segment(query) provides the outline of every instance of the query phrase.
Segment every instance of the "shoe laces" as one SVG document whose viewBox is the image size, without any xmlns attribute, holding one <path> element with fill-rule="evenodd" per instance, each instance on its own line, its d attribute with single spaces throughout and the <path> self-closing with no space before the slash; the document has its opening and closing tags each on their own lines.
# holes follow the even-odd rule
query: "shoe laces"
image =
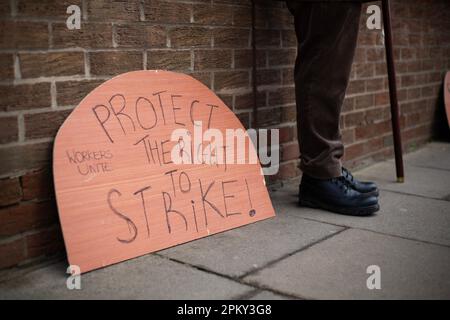
<svg viewBox="0 0 450 320">
<path fill-rule="evenodd" d="M 342 168 L 342 172 L 344 177 L 351 182 L 355 181 L 354 180 L 354 178 L 350 171 L 343 167 Z"/>
<path fill-rule="evenodd" d="M 346 193 L 352 188 L 351 185 L 351 183 L 343 176 L 339 176 L 341 177 L 336 177 L 331 179 L 332 182 L 334 183 L 342 190 Z"/>
</svg>

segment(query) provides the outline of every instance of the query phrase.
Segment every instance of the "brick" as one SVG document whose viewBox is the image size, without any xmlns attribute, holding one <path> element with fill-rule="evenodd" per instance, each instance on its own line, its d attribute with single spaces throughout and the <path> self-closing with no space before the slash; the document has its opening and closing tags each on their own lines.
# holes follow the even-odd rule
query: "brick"
<svg viewBox="0 0 450 320">
<path fill-rule="evenodd" d="M 66 20 L 68 16 L 66 12 L 68 6 L 73 5 L 77 5 L 81 8 L 82 4 L 82 0 L 43 0 L 39 1 L 31 0 L 17 0 L 17 16 L 21 18 L 48 18 L 53 19 L 57 18 Z"/>
<path fill-rule="evenodd" d="M 29 172 L 22 176 L 21 179 L 22 190 L 23 196 L 23 200 L 33 200 L 37 199 L 40 200 L 44 200 L 50 198 L 54 194 L 53 181 L 51 172 L 48 168 L 45 168 Z"/>
<path fill-rule="evenodd" d="M 0 30 L 7 30 L 7 32 L 2 32 L 0 35 L 0 49 L 47 49 L 49 45 L 48 23 L 44 22 L 35 22 L 15 21 L 11 21 L 0 21 Z"/>
<path fill-rule="evenodd" d="M 415 113 L 411 114 L 408 114 L 403 117 L 405 118 L 403 128 L 408 128 L 414 126 L 418 125 L 417 124 L 422 122 L 421 119 L 421 114 L 419 113 Z"/>
<path fill-rule="evenodd" d="M 353 61 L 355 63 L 365 63 L 366 61 L 366 48 L 362 47 L 357 47 L 355 51 L 355 53 Z"/>
<path fill-rule="evenodd" d="M 379 35 L 379 30 L 374 30 L 368 31 L 364 30 L 364 32 L 360 32 L 358 38 L 358 45 L 372 46 L 381 45 L 381 38 Z"/>
<path fill-rule="evenodd" d="M 23 78 L 35 78 L 45 76 L 59 76 L 80 75 L 84 75 L 84 56 L 83 52 L 54 52 L 52 53 L 43 53 L 21 54 L 19 56 L 21 73 Z"/>
<path fill-rule="evenodd" d="M 294 106 L 290 106 L 282 107 L 281 110 L 281 121 L 282 123 L 287 122 L 296 122 L 297 118 L 297 109 L 295 105 Z"/>
<path fill-rule="evenodd" d="M 347 114 L 344 116 L 344 120 L 345 128 L 355 127 L 356 126 L 364 126 L 366 123 L 365 119 L 365 115 L 364 111 L 358 111 L 360 112 L 355 112 Z"/>
<path fill-rule="evenodd" d="M 55 111 L 39 113 L 31 114 L 24 116 L 25 128 L 25 135 L 26 139 L 32 139 L 50 137 L 54 138 L 59 128 L 67 117 L 71 112 L 71 110 L 64 110 L 62 111 Z"/>
<path fill-rule="evenodd" d="M 420 90 L 420 95 L 418 96 L 425 97 L 432 97 L 437 95 L 438 88 L 431 86 L 425 86 L 427 87 L 422 87 Z M 412 89 L 415 91 L 419 91 L 419 89 Z"/>
<path fill-rule="evenodd" d="M 0 243 L 0 257 L 3 257 L 0 260 L 0 267 L 1 269 L 15 266 L 25 259 L 25 243 L 23 238 L 22 238 Z"/>
<path fill-rule="evenodd" d="M 52 24 L 53 32 L 52 41 L 53 47 L 58 48 L 112 48 L 113 44 L 112 39 L 112 27 L 110 24 L 100 23 L 82 23 L 80 29 L 68 30 L 66 24 Z"/>
<path fill-rule="evenodd" d="M 291 66 L 295 64 L 296 56 L 296 49 L 274 49 L 268 51 L 268 58 L 269 66 L 280 66 L 284 65 Z"/>
<path fill-rule="evenodd" d="M 391 126 L 391 125 L 390 121 L 382 121 L 384 122 L 375 123 L 361 127 L 359 127 L 355 128 L 355 139 L 358 140 L 368 139 L 372 137 L 379 136 L 390 132 Z"/>
<path fill-rule="evenodd" d="M 53 255 L 60 252 L 64 251 L 64 244 L 63 240 L 62 233 L 59 227 L 39 231 L 35 233 L 29 235 L 25 238 L 26 242 L 27 250 L 27 258 L 36 258 L 36 257 Z"/>
<path fill-rule="evenodd" d="M 233 21 L 233 7 L 225 5 L 198 4 L 194 4 L 193 9 L 193 19 L 194 23 L 206 25 L 231 25 Z"/>
<path fill-rule="evenodd" d="M 419 99 L 421 96 L 421 88 L 412 88 L 407 90 L 407 99 L 410 100 Z"/>
<path fill-rule="evenodd" d="M 341 130 L 341 138 L 344 145 L 350 144 L 354 142 L 355 139 L 354 134 L 354 129 L 347 129 L 345 130 Z"/>
<path fill-rule="evenodd" d="M 246 27 L 250 27 L 251 25 L 252 18 L 250 17 L 252 16 L 251 12 L 251 8 L 245 7 L 232 7 L 233 9 L 233 25 L 235 26 Z"/>
<path fill-rule="evenodd" d="M 251 46 L 249 40 L 250 38 L 250 29 L 234 28 L 213 28 L 214 47 L 219 48 L 231 47 L 234 48 L 243 48 Z"/>
<path fill-rule="evenodd" d="M 212 87 L 211 82 L 212 84 L 212 76 L 210 72 L 189 72 L 191 73 L 186 73 L 191 76 L 195 79 L 199 81 L 209 88 L 211 89 Z"/>
<path fill-rule="evenodd" d="M 282 180 L 296 177 L 300 175 L 300 170 L 297 162 L 291 161 L 292 162 L 282 163 L 280 164 L 278 173 L 276 175 L 270 176 L 269 180 L 273 181 Z"/>
<path fill-rule="evenodd" d="M 48 201 L 40 202 L 31 202 L 23 203 L 12 206 L 6 207 L 0 210 L 0 218 L 2 222 L 0 225 L 0 236 L 10 236 L 34 229 L 52 225 L 58 221 L 56 205 L 53 199 Z"/>
<path fill-rule="evenodd" d="M 173 27 L 169 32 L 170 41 L 172 47 L 189 47 L 193 48 L 200 47 L 211 47 L 211 32 L 208 28 L 198 27 Z"/>
<path fill-rule="evenodd" d="M 267 29 L 257 29 L 259 30 L 255 30 L 255 42 L 257 48 L 276 47 L 280 47 L 281 45 L 281 31 L 279 30 Z"/>
<path fill-rule="evenodd" d="M 133 24 L 131 25 L 120 25 L 116 26 L 115 32 L 115 38 L 118 46 L 121 47 L 136 48 L 134 47 L 157 48 L 162 48 L 167 46 L 167 34 L 166 29 L 162 26 L 154 26 L 139 24 Z"/>
<path fill-rule="evenodd" d="M 251 49 L 237 49 L 239 50 L 235 50 L 234 57 L 234 67 L 237 68 L 251 68 L 253 65 L 253 54 Z M 262 50 L 257 50 L 256 53 L 256 65 L 258 68 L 262 67 L 266 67 L 266 52 Z"/>
<path fill-rule="evenodd" d="M 221 72 L 215 72 L 214 79 L 214 86 L 215 90 L 222 90 L 242 88 L 248 88 L 250 85 L 249 77 L 249 73 L 245 71 L 225 71 Z"/>
<path fill-rule="evenodd" d="M 250 115 L 247 111 L 246 113 L 242 113 L 236 114 L 237 117 L 240 121 L 242 125 L 243 125 L 245 129 L 247 129 L 251 127 L 250 120 Z"/>
<path fill-rule="evenodd" d="M 372 94 L 364 94 L 366 95 L 358 96 L 354 97 L 354 105 L 355 109 L 365 109 L 370 107 L 374 105 L 374 95 Z"/>
<path fill-rule="evenodd" d="M 94 1 L 87 1 L 87 15 L 89 21 L 140 21 L 139 0 L 96 0 Z"/>
<path fill-rule="evenodd" d="M 2 1 L 0 4 L 0 17 L 6 18 L 4 17 L 10 17 L 11 15 L 11 9 L 10 2 L 8 1 Z"/>
<path fill-rule="evenodd" d="M 269 104 L 270 106 L 277 105 L 284 105 L 288 104 L 295 103 L 295 91 L 294 87 L 282 87 L 284 88 L 280 88 L 275 91 L 269 91 Z"/>
<path fill-rule="evenodd" d="M 257 123 L 258 127 L 267 127 L 269 126 L 278 124 L 282 122 L 281 119 L 281 108 L 277 107 L 278 108 L 272 108 L 258 109 L 257 117 Z"/>
<path fill-rule="evenodd" d="M 294 140 L 294 130 L 298 130 L 296 128 L 292 127 L 283 127 L 279 128 L 279 142 L 282 143 L 290 142 Z"/>
<path fill-rule="evenodd" d="M 251 93 L 240 94 L 235 96 L 235 107 L 234 105 L 235 110 L 252 109 L 254 105 L 253 92 L 249 92 Z"/>
<path fill-rule="evenodd" d="M 144 5 L 145 20 L 148 21 L 162 23 L 171 23 L 176 24 L 189 23 L 191 17 L 192 5 L 185 3 L 170 2 L 154 0 L 144 0 Z"/>
<path fill-rule="evenodd" d="M 418 72 L 422 71 L 422 68 L 421 61 L 417 61 L 413 60 L 414 61 L 408 61 L 407 64 L 407 68 L 408 72 L 412 73 L 413 72 Z M 440 69 L 440 67 L 438 65 L 436 69 Z M 435 63 L 437 62 L 436 60 Z"/>
<path fill-rule="evenodd" d="M 424 125 L 418 126 L 410 129 L 406 129 L 402 131 L 402 141 L 404 141 L 406 146 L 409 140 L 416 140 L 421 137 L 424 137 L 429 136 L 430 132 L 430 127 L 429 123 Z"/>
<path fill-rule="evenodd" d="M 298 159 L 300 155 L 298 143 L 289 143 L 291 144 L 286 144 L 282 146 L 281 151 L 281 161 L 287 161 L 291 160 Z"/>
<path fill-rule="evenodd" d="M 90 68 L 91 74 L 96 75 L 115 75 L 130 71 L 137 70 L 141 70 L 143 67 L 143 56 L 141 52 L 133 52 L 129 51 L 117 52 L 111 52 L 102 51 L 98 52 L 92 52 L 89 54 L 90 64 Z"/>
<path fill-rule="evenodd" d="M 387 67 L 385 63 L 376 63 L 375 66 L 375 75 L 378 76 L 382 76 L 387 75 Z"/>
<path fill-rule="evenodd" d="M 282 39 L 282 46 L 285 47 L 297 47 L 297 38 L 294 30 L 283 30 L 281 31 Z"/>
<path fill-rule="evenodd" d="M 83 98 L 103 82 L 104 81 L 98 80 L 81 80 L 79 81 L 72 81 L 56 82 L 57 104 L 59 106 L 73 106 L 79 104 Z"/>
<path fill-rule="evenodd" d="M 0 80 L 9 80 L 14 78 L 14 63 L 13 54 L 1 53 L 0 56 Z"/>
<path fill-rule="evenodd" d="M 292 68 L 286 68 L 282 69 L 282 84 L 285 85 L 290 85 L 294 84 L 294 69 Z"/>
<path fill-rule="evenodd" d="M 20 184 L 20 182 L 18 178 L 3 178 L 5 179 L 0 179 L 0 191 L 1 189 L 0 198 L 0 207 L 5 206 L 6 206 L 18 203 L 22 198 L 22 190 Z"/>
<path fill-rule="evenodd" d="M 401 51 L 401 60 L 410 60 L 415 58 L 415 50 L 410 48 L 402 48 Z"/>
<path fill-rule="evenodd" d="M 350 111 L 354 110 L 355 104 L 355 98 L 353 97 L 345 97 L 341 110 L 342 113 L 346 113 Z"/>
<path fill-rule="evenodd" d="M 344 151 L 344 159 L 347 161 L 351 159 L 354 159 L 363 155 L 364 149 L 364 144 L 362 143 L 356 143 L 358 144 L 353 144 L 349 146 L 346 146 L 345 150 Z"/>
<path fill-rule="evenodd" d="M 9 116 L 7 117 L 0 117 L 0 129 L 1 127 L 0 136 L 0 143 L 5 143 L 14 142 L 18 140 L 18 120 L 16 116 Z"/>
<path fill-rule="evenodd" d="M 434 68 L 434 61 L 431 59 L 427 60 L 422 60 L 422 70 L 425 71 L 432 71 Z"/>
<path fill-rule="evenodd" d="M 217 50 L 211 49 L 213 50 L 198 50 L 194 51 L 194 70 L 203 70 L 210 69 L 208 70 L 219 69 L 230 69 L 232 62 L 232 54 L 231 50 Z"/>
<path fill-rule="evenodd" d="M 238 110 L 249 109 L 253 109 L 254 103 L 254 99 L 253 92 L 248 92 L 250 93 L 247 93 L 235 95 L 235 109 Z M 265 93 L 263 92 L 258 92 L 257 95 L 257 107 L 264 107 L 265 105 Z"/>
<path fill-rule="evenodd" d="M 385 105 L 389 103 L 389 93 L 387 92 L 382 92 L 374 94 L 374 105 L 376 106 Z"/>
<path fill-rule="evenodd" d="M 375 78 L 371 79 L 367 79 L 366 82 L 366 91 L 369 92 L 379 91 L 384 89 L 384 83 L 385 79 L 383 78 Z"/>
<path fill-rule="evenodd" d="M 354 64 L 353 67 L 355 70 L 357 79 L 358 78 L 365 78 L 372 77 L 374 74 L 374 64 L 370 63 L 361 63 L 359 64 Z"/>
<path fill-rule="evenodd" d="M 401 83 L 401 87 L 408 87 L 416 85 L 416 76 L 414 75 L 404 75 L 400 77 Z"/>
<path fill-rule="evenodd" d="M 229 94 L 218 94 L 217 96 L 221 99 L 223 103 L 231 109 L 233 109 L 233 95 Z"/>
<path fill-rule="evenodd" d="M 251 2 L 249 1 L 251 0 L 216 0 L 213 2 L 217 3 L 232 4 L 233 4 L 241 6 L 249 6 Z M 210 0 L 196 0 L 199 1 L 203 1 L 207 2 Z"/>
<path fill-rule="evenodd" d="M 191 54 L 189 50 L 180 51 L 166 50 L 161 51 L 147 51 L 147 69 L 154 69 L 175 70 L 182 71 L 191 69 Z"/>
<path fill-rule="evenodd" d="M 346 91 L 347 96 L 348 95 L 357 93 L 361 93 L 365 91 L 365 80 L 353 80 L 351 81 L 350 81 Z"/>
<path fill-rule="evenodd" d="M 385 57 L 385 53 L 383 48 L 369 48 L 366 53 L 367 55 L 367 61 L 370 62 L 384 61 Z"/>
<path fill-rule="evenodd" d="M 379 108 L 368 110 L 365 113 L 365 122 L 368 124 L 373 123 L 379 121 L 385 120 L 390 118 L 390 111 L 389 107 L 382 107 L 384 108 Z"/>
<path fill-rule="evenodd" d="M 37 83 L 35 84 L 5 85 L 0 85 L 0 109 L 14 111 L 14 110 L 33 109 L 50 107 L 51 103 L 50 90 L 50 83 Z"/>
<path fill-rule="evenodd" d="M 268 10 L 266 14 L 267 24 L 268 28 L 281 29 L 293 29 L 294 26 L 293 21 L 293 15 L 290 14 L 287 9 L 283 8 L 284 9 L 279 9 L 273 8 L 275 9 Z"/>
<path fill-rule="evenodd" d="M 256 82 L 258 86 L 269 85 L 280 85 L 281 83 L 281 74 L 280 70 L 274 69 L 262 69 L 264 70 L 259 69 L 256 74 L 257 76 L 257 80 Z"/>
<path fill-rule="evenodd" d="M 2 164 L 0 167 L 0 175 L 10 174 L 16 172 L 26 170 L 31 170 L 42 167 L 50 162 L 52 151 L 52 143 L 48 142 L 44 142 L 38 143 L 11 146 L 0 148 L 0 159 L 2 159 Z"/>
</svg>

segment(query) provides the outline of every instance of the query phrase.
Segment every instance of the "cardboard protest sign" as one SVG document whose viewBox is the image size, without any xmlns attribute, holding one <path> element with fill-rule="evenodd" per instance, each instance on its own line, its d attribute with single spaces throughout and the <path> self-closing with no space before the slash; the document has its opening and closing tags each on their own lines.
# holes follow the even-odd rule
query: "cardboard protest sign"
<svg viewBox="0 0 450 320">
<path fill-rule="evenodd" d="M 135 71 L 118 76 L 102 84 L 85 97 L 69 116 L 59 130 L 54 144 L 53 165 L 57 205 L 69 262 L 85 272 L 165 248 L 274 216 L 274 211 L 265 184 L 259 163 L 244 163 L 239 145 L 211 143 L 228 135 L 230 129 L 247 135 L 237 117 L 216 95 L 201 83 L 187 75 L 163 71 Z M 247 138 L 244 157 L 254 154 L 254 147 Z M 225 161 L 218 161 L 220 154 Z M 233 161 L 229 154 L 236 156 Z"/>
<path fill-rule="evenodd" d="M 444 81 L 444 101 L 447 119 L 447 121 L 450 128 L 450 72 L 449 70 L 446 74 Z"/>
</svg>

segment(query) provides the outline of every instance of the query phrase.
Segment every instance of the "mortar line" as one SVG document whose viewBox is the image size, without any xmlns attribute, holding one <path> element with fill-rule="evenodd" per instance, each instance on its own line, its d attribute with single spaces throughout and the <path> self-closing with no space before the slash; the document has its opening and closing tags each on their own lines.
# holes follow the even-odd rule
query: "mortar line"
<svg viewBox="0 0 450 320">
<path fill-rule="evenodd" d="M 382 187 L 379 187 L 379 189 L 385 192 L 397 193 L 398 194 L 410 196 L 426 199 L 440 201 L 449 202 L 449 201 L 442 198 L 435 198 L 433 197 L 416 194 L 399 191 L 389 190 L 391 189 L 386 189 Z"/>
<path fill-rule="evenodd" d="M 298 253 L 308 249 L 317 244 L 319 244 L 345 231 L 351 228 L 346 226 L 342 226 L 341 225 L 342 229 L 335 232 L 322 238 L 312 242 L 298 249 L 284 255 L 278 258 L 273 260 L 258 268 L 256 268 L 243 274 L 243 275 L 239 276 L 239 279 L 245 281 L 244 278 L 250 275 L 257 273 L 262 270 L 266 268 L 270 267 L 287 258 Z"/>
<path fill-rule="evenodd" d="M 301 296 L 293 295 L 271 288 L 262 287 L 257 284 L 253 283 L 247 283 L 239 278 L 240 277 L 235 277 L 224 274 L 202 267 L 194 265 L 190 263 L 186 262 L 173 258 L 163 255 L 157 252 L 151 254 L 161 258 L 184 265 L 197 270 L 203 272 L 217 276 L 234 282 L 239 284 L 244 285 L 251 287 L 255 289 L 269 291 L 275 294 L 283 296 L 294 299 L 306 299 Z"/>
<path fill-rule="evenodd" d="M 248 300 L 252 298 L 264 290 L 258 289 L 254 289 L 242 294 L 238 295 L 231 299 L 234 300 Z"/>
<path fill-rule="evenodd" d="M 345 227 L 348 229 L 352 229 L 370 232 L 381 235 L 387 236 L 394 237 L 406 240 L 419 242 L 421 243 L 434 245 L 439 246 L 446 248 L 450 248 L 450 245 L 423 240 L 399 235 L 392 234 L 380 231 L 373 230 L 365 228 L 348 226 L 349 225 L 342 225 L 325 221 L 307 217 L 300 217 L 298 218 L 310 221 L 318 222 L 338 227 Z"/>
<path fill-rule="evenodd" d="M 424 168 L 429 169 L 443 171 L 450 172 L 450 169 L 441 168 L 437 167 L 430 166 L 418 165 L 412 165 L 410 164 L 411 168 L 412 167 Z"/>
</svg>

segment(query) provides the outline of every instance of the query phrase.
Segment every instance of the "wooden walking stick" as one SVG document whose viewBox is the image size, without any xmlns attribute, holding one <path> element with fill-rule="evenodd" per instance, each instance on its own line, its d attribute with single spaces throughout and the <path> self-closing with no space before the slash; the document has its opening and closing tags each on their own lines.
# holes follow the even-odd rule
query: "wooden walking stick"
<svg viewBox="0 0 450 320">
<path fill-rule="evenodd" d="M 397 182 L 404 182 L 404 172 L 402 150 L 401 133 L 400 129 L 399 112 L 396 84 L 396 76 L 393 56 L 392 33 L 390 15 L 390 7 L 389 0 L 382 0 L 383 23 L 385 32 L 385 43 L 387 67 L 389 84 L 390 105 L 394 147 Z"/>
<path fill-rule="evenodd" d="M 257 82 L 256 75 L 257 77 L 256 67 L 257 69 L 256 62 L 257 57 L 256 48 L 255 23 L 256 23 L 256 8 L 254 0 L 251 0 L 251 35 L 252 57 L 252 83 L 253 105 L 253 114 L 252 123 L 249 125 L 253 128 L 257 128 L 258 124 L 257 103 Z"/>
</svg>

